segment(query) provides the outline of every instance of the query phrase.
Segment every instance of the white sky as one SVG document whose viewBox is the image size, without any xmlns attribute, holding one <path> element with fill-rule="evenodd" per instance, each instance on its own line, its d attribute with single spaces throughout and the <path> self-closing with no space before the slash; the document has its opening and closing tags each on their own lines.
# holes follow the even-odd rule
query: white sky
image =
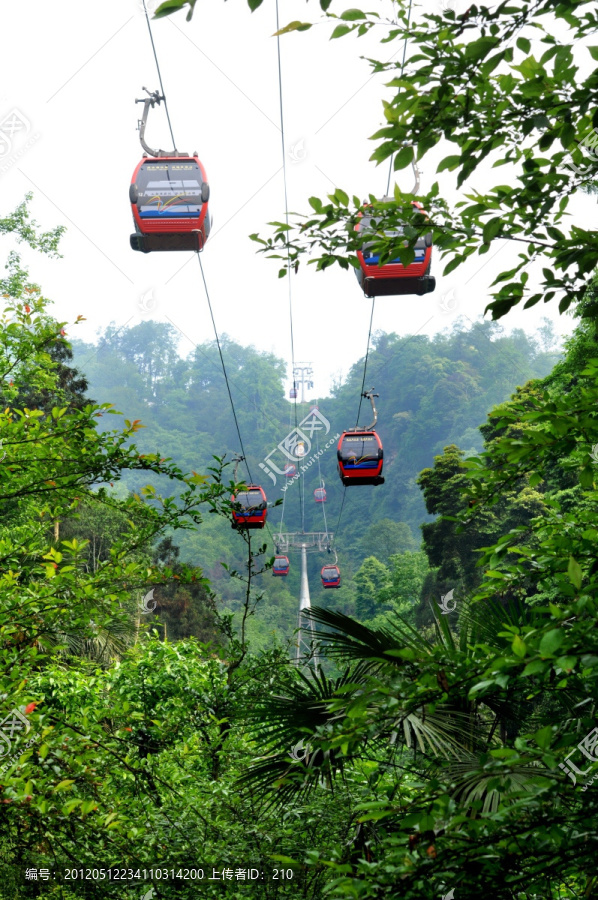
<svg viewBox="0 0 598 900">
<path fill-rule="evenodd" d="M 0 158 L 1 214 L 9 212 L 29 189 L 34 192 L 34 217 L 43 225 L 67 224 L 60 261 L 42 260 L 30 255 L 32 274 L 55 304 L 56 317 L 72 322 L 81 313 L 88 321 L 67 333 L 91 341 L 109 322 L 132 325 L 147 317 L 171 322 L 181 331 L 181 353 L 213 337 L 198 266 L 193 254 L 135 253 L 128 245 L 133 227 L 127 188 L 142 153 L 136 128 L 143 85 L 156 90 L 158 81 L 140 0 L 103 0 L 99 3 L 30 1 L 2 5 L 3 52 L 0 61 L 0 122 L 15 109 L 28 121 L 28 133 L 15 136 L 12 148 Z M 178 149 L 199 152 L 210 182 L 214 227 L 202 257 L 219 332 L 290 360 L 287 280 L 277 278 L 277 263 L 257 254 L 250 232 L 270 233 L 266 222 L 284 218 L 274 3 L 268 0 L 252 15 L 244 0 L 200 0 L 191 24 L 182 13 L 152 24 Z M 383 76 L 372 77 L 365 56 L 402 58 L 402 43 L 380 45 L 373 36 L 329 41 L 330 23 L 281 38 L 289 209 L 307 212 L 309 195 L 325 196 L 335 185 L 360 196 L 385 193 L 388 169 L 367 161 L 375 146 L 368 137 L 384 123 L 380 96 L 391 97 Z M 293 280 L 295 359 L 313 362 L 316 395 L 325 396 L 333 377 L 364 354 L 370 310 L 353 273 L 334 268 L 322 274 L 303 264 Z M 445 279 L 438 255 L 432 265 L 438 290 L 423 297 L 377 299 L 373 330 L 432 334 L 451 326 L 458 314 L 473 320 L 481 318 L 493 278 L 514 261 L 513 247 L 498 241 L 489 254 L 475 258 Z M 552 305 L 512 312 L 502 325 L 534 331 L 544 315 L 552 319 L 559 334 L 570 333 L 573 323 Z M 283 0 L 280 22 L 317 20 L 319 4 Z M 163 107 L 151 112 L 146 137 L 151 146 L 171 147 Z M 455 149 L 447 143 L 422 164 L 422 190 L 431 187 L 438 162 Z M 595 214 L 595 199 L 579 196 L 573 208 L 580 222 Z M 457 199 L 453 174 L 438 175 L 450 201 Z M 488 170 L 476 174 L 465 190 L 489 188 Z M 413 186 L 410 170 L 397 173 L 398 184 L 408 191 Z M 491 174 L 494 184 L 508 181 L 506 167 Z M 425 0 L 424 9 L 437 12 L 444 0 Z M 339 13 L 351 4 L 336 1 L 331 8 Z M 390 9 L 384 1 L 370 8 Z"/>
</svg>

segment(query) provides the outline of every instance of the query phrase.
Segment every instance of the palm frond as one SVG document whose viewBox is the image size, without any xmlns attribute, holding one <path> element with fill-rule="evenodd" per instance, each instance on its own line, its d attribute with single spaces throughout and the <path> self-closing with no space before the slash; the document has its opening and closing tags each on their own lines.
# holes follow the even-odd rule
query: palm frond
<svg viewBox="0 0 598 900">
<path fill-rule="evenodd" d="M 396 651 L 408 648 L 421 651 L 429 652 L 431 644 L 397 614 L 390 620 L 387 627 L 371 628 L 342 613 L 318 607 L 311 607 L 306 613 L 306 617 L 333 630 L 316 630 L 316 637 L 325 642 L 327 656 L 357 659 L 370 668 L 382 665 L 404 666 L 405 660 L 395 655 Z"/>
</svg>

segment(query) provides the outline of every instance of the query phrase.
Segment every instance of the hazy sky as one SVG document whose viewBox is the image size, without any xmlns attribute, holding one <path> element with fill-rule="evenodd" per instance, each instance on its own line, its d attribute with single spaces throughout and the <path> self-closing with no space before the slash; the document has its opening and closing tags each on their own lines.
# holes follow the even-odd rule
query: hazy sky
<svg viewBox="0 0 598 900">
<path fill-rule="evenodd" d="M 197 261 L 193 254 L 135 253 L 128 245 L 133 226 L 127 189 L 141 152 L 136 129 L 143 86 L 156 90 L 158 82 L 141 0 L 104 0 L 98 3 L 30 1 L 3 5 L 1 16 L 3 38 L 0 87 L 0 123 L 13 113 L 24 123 L 9 147 L 0 144 L 0 190 L 3 215 L 32 190 L 34 215 L 42 225 L 67 224 L 62 260 L 44 260 L 25 254 L 58 319 L 70 321 L 83 314 L 87 321 L 67 332 L 90 341 L 109 323 L 132 325 L 147 317 L 172 322 L 180 332 L 182 354 L 213 336 Z M 270 233 L 267 222 L 284 218 L 284 205 L 274 3 L 268 0 L 252 15 L 244 0 L 201 0 L 190 24 L 182 13 L 152 24 L 178 149 L 199 152 L 210 182 L 214 227 L 202 257 L 219 332 L 290 360 L 287 281 L 277 277 L 278 264 L 257 254 L 250 232 Z M 381 97 L 391 97 L 383 76 L 371 76 L 366 56 L 402 58 L 402 44 L 379 44 L 377 35 L 329 41 L 331 24 L 322 22 L 307 32 L 286 35 L 281 40 L 289 209 L 306 212 L 309 195 L 323 196 L 337 186 L 360 196 L 385 193 L 388 170 L 368 161 L 375 144 L 367 139 L 383 124 Z M 316 394 L 326 395 L 333 375 L 344 372 L 364 354 L 370 310 L 353 274 L 336 268 L 319 274 L 304 264 L 292 279 L 296 360 L 313 362 Z M 472 321 L 482 316 L 493 277 L 514 261 L 513 247 L 499 241 L 486 256 L 477 257 L 444 279 L 438 257 L 432 262 L 438 290 L 423 297 L 378 298 L 373 330 L 432 334 L 452 326 L 458 314 Z M 559 333 L 570 333 L 573 323 L 552 305 L 512 313 L 502 324 L 534 331 L 544 315 L 550 317 Z M 146 137 L 151 146 L 171 147 L 163 106 L 151 113 Z M 283 0 L 281 22 L 318 19 L 319 4 Z M 422 190 L 433 184 L 437 162 L 455 149 L 447 142 L 422 164 Z M 575 202 L 573 219 L 595 215 L 595 199 L 580 196 Z M 457 199 L 453 174 L 441 173 L 439 181 L 450 202 Z M 487 169 L 474 176 L 462 192 L 489 188 Z M 396 173 L 401 188 L 412 190 L 411 170 Z M 428 0 L 419 10 L 436 11 L 453 0 Z M 491 176 L 504 184 L 506 169 Z M 331 9 L 339 12 L 347 6 L 335 0 Z M 390 11 L 389 2 L 373 6 Z"/>
</svg>

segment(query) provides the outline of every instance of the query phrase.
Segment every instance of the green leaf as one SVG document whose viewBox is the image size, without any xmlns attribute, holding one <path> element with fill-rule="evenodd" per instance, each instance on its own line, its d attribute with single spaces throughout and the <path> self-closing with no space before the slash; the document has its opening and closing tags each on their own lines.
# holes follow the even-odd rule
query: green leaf
<svg viewBox="0 0 598 900">
<path fill-rule="evenodd" d="M 534 660 L 527 664 L 524 669 L 522 673 L 521 672 L 522 677 L 525 677 L 542 673 L 548 669 L 549 663 L 541 660 Z"/>
<path fill-rule="evenodd" d="M 483 229 L 483 239 L 484 243 L 489 243 L 498 233 L 501 229 L 503 222 L 502 217 L 495 217 L 486 223 Z"/>
<path fill-rule="evenodd" d="M 594 472 L 592 466 L 586 466 L 580 470 L 579 476 L 579 480 L 582 487 L 586 489 L 590 489 L 593 488 L 594 482 Z"/>
<path fill-rule="evenodd" d="M 365 14 L 361 10 L 357 9 L 349 9 L 344 12 L 340 15 L 340 19 L 346 21 L 353 21 L 367 18 Z"/>
<path fill-rule="evenodd" d="M 569 580 L 577 589 L 581 588 L 583 575 L 581 567 L 574 558 L 570 555 L 568 567 L 568 574 Z"/>
<path fill-rule="evenodd" d="M 492 48 L 496 46 L 497 42 L 496 38 L 483 37 L 467 45 L 465 51 L 465 58 L 470 60 L 480 58 L 488 53 Z"/>
<path fill-rule="evenodd" d="M 590 54 L 593 59 L 598 61 L 598 46 L 590 46 L 586 48 L 589 50 Z"/>
<path fill-rule="evenodd" d="M 91 800 L 85 800 L 81 806 L 81 813 L 86 814 L 98 808 L 98 804 Z"/>
<path fill-rule="evenodd" d="M 527 651 L 526 645 L 519 635 L 515 635 L 512 642 L 512 648 L 514 653 L 521 658 L 525 656 Z"/>
<path fill-rule="evenodd" d="M 412 163 L 414 156 L 414 148 L 411 146 L 401 148 L 394 158 L 394 171 L 405 168 Z"/>
<path fill-rule="evenodd" d="M 516 42 L 518 49 L 525 53 L 529 53 L 531 45 L 529 40 L 523 37 L 519 37 Z"/>
<path fill-rule="evenodd" d="M 72 784 L 74 783 L 74 779 L 65 779 L 58 784 L 54 789 L 55 793 L 56 792 L 69 789 Z"/>
<path fill-rule="evenodd" d="M 79 797 L 79 799 L 73 799 L 68 801 L 62 808 L 62 813 L 65 815 L 69 815 L 76 807 L 82 803 L 82 801 Z"/>
<path fill-rule="evenodd" d="M 541 749 L 548 749 L 552 741 L 553 732 L 553 728 L 550 724 L 537 731 L 533 736 L 535 741 Z"/>
<path fill-rule="evenodd" d="M 186 6 L 187 0 L 166 0 L 158 6 L 154 13 L 154 18 L 158 19 L 174 13 Z"/>
<path fill-rule="evenodd" d="M 556 661 L 557 665 L 565 671 L 572 671 L 575 667 L 577 663 L 578 659 L 576 656 L 566 656 L 562 657 L 558 657 Z"/>
<path fill-rule="evenodd" d="M 347 25 L 338 25 L 333 31 L 330 40 L 335 39 L 343 36 L 351 31 L 353 29 Z"/>
<path fill-rule="evenodd" d="M 312 27 L 312 23 L 305 23 L 297 20 L 290 23 L 286 26 L 279 30 L 280 31 L 275 32 L 273 36 L 278 36 L 289 33 L 295 31 L 306 31 Z M 261 4 L 262 0 L 260 0 Z"/>
<path fill-rule="evenodd" d="M 564 639 L 564 633 L 562 629 L 553 629 L 544 635 L 540 643 L 539 650 L 542 657 L 553 656 L 563 643 Z"/>
<path fill-rule="evenodd" d="M 444 158 L 440 163 L 437 168 L 437 173 L 445 170 L 449 170 L 451 171 L 457 168 L 461 164 L 462 157 L 457 155 L 452 155 Z"/>
</svg>

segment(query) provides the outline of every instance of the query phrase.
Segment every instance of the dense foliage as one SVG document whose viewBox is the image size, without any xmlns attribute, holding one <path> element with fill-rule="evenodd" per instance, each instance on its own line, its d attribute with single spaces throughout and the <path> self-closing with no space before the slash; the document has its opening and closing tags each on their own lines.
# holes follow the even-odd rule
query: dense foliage
<svg viewBox="0 0 598 900">
<path fill-rule="evenodd" d="M 342 567 L 350 577 L 331 603 L 310 612 L 320 640 L 319 661 L 301 667 L 290 664 L 288 649 L 250 629 L 261 606 L 265 629 L 294 614 L 294 584 L 271 586 L 266 603 L 258 587 L 269 574 L 268 551 L 259 538 L 230 533 L 230 455 L 237 450 L 214 347 L 207 345 L 186 361 L 177 355 L 174 333 L 154 323 L 103 336 L 96 358 L 83 365 L 83 345 L 72 358 L 63 324 L 54 320 L 15 249 L 0 287 L 6 301 L 0 337 L 1 390 L 0 549 L 0 897 L 151 897 L 352 898 L 548 900 L 598 897 L 596 815 L 598 665 L 597 596 L 598 333 L 592 292 L 578 304 L 579 325 L 559 363 L 525 334 L 498 335 L 492 322 L 431 339 L 378 335 L 370 372 L 387 384 L 385 421 L 380 430 L 389 448 L 387 487 L 349 517 Z M 465 183 L 486 159 L 515 165 L 514 182 L 470 195 L 452 212 L 435 186 L 426 199 L 438 247 L 450 257 L 449 270 L 502 237 L 522 244 L 520 263 L 499 278 L 492 313 L 499 318 L 523 298 L 529 262 L 544 259 L 543 281 L 526 305 L 558 295 L 563 309 L 579 296 L 595 269 L 596 231 L 576 225 L 563 232 L 569 196 L 593 178 L 582 166 L 585 132 L 594 123 L 595 72 L 582 79 L 572 50 L 597 58 L 596 48 L 583 43 L 598 27 L 588 0 L 528 0 L 424 16 L 425 24 L 407 24 L 407 3 L 402 0 L 383 40 L 401 41 L 407 29 L 416 49 L 410 79 L 398 78 L 374 158 L 408 166 L 416 150 L 420 159 L 444 136 L 459 150 L 440 165 Z M 288 424 L 280 361 L 229 341 L 226 346 L 254 467 L 278 444 Z M 315 245 L 320 269 L 336 261 L 348 268 L 358 204 L 338 189 L 328 203 L 312 198 L 313 216 L 291 235 L 291 260 Z M 41 235 L 24 204 L 0 222 L 0 234 L 55 255 L 61 229 Z M 361 363 L 320 407 L 335 429 L 353 421 Z M 411 215 L 410 197 L 398 193 L 383 209 L 391 227 L 410 219 L 411 238 L 427 224 Z M 332 36 L 369 30 L 378 14 L 347 9 Z M 101 876 L 66 878 L 67 870 L 132 869 L 125 884 Z M 283 227 L 263 244 L 268 253 L 284 250 L 290 233 Z M 165 0 L 157 18 L 186 6 L 191 15 L 196 0 Z M 298 527 L 302 511 L 284 494 L 288 526 Z M 410 253 L 381 232 L 382 254 Z M 183 872 L 200 865 L 210 879 L 198 885 Z M 333 484 L 333 454 L 322 455 L 322 473 Z M 423 518 L 416 477 L 427 513 L 419 549 L 417 527 Z M 237 872 L 253 868 L 267 877 L 241 881 Z M 140 873 L 157 867 L 168 872 L 152 882 Z M 537 60 L 525 30 L 545 46 Z M 48 874 L 24 882 L 25 867 Z"/>
<path fill-rule="evenodd" d="M 460 321 L 449 331 L 436 337 L 377 334 L 368 367 L 381 395 L 379 431 L 387 449 L 385 463 L 388 479 L 382 496 L 369 487 L 357 498 L 349 492 L 338 529 L 343 493 L 336 471 L 336 439 L 305 475 L 305 485 L 277 476 L 275 486 L 259 467 L 268 456 L 282 470 L 287 459 L 276 448 L 294 424 L 293 406 L 284 397 L 285 366 L 281 360 L 223 338 L 222 346 L 252 476 L 259 474 L 270 502 L 284 498 L 284 506 L 270 512 L 271 533 L 265 535 L 272 553 L 272 537 L 281 522 L 289 530 L 338 530 L 337 545 L 343 572 L 343 587 L 334 595 L 335 606 L 352 615 L 358 610 L 356 575 L 365 558 L 374 555 L 384 565 L 393 553 L 417 550 L 421 539 L 419 526 L 427 513 L 415 479 L 448 442 L 456 442 L 472 453 L 482 448 L 483 439 L 478 427 L 491 407 L 507 399 L 518 384 L 547 374 L 558 358 L 555 338 L 548 326 L 535 337 L 518 330 L 509 335 L 494 323 L 467 325 Z M 157 447 L 187 470 L 205 471 L 214 453 L 231 459 L 240 449 L 216 346 L 200 345 L 186 359 L 178 356 L 175 330 L 169 324 L 146 321 L 126 329 L 107 328 L 97 347 L 74 340 L 74 363 L 86 373 L 93 397 L 112 402 L 145 425 L 134 437 L 144 452 L 155 452 Z M 211 516 L 198 532 L 189 531 L 177 538 L 182 560 L 200 566 L 229 610 L 239 610 L 243 592 L 220 565 L 242 566 L 242 548 L 225 521 Z M 295 625 L 299 576 L 296 556 L 288 579 L 262 578 L 265 600 L 249 629 L 254 641 L 267 646 L 273 629 L 289 638 Z M 364 361 L 354 364 L 345 382 L 317 404 L 331 425 L 329 435 L 314 436 L 314 450 L 323 450 L 330 438 L 355 421 Z M 122 484 L 138 493 L 147 477 L 134 471 L 123 473 Z M 322 477 L 327 489 L 326 521 L 312 494 Z M 311 587 L 317 592 L 318 570 L 326 559 L 310 558 Z M 176 485 L 154 481 L 168 495 Z M 297 412 L 299 422 L 310 412 L 308 403 Z M 328 602 L 320 592 L 313 594 L 313 602 Z M 370 413 L 363 407 L 362 420 Z"/>
</svg>

